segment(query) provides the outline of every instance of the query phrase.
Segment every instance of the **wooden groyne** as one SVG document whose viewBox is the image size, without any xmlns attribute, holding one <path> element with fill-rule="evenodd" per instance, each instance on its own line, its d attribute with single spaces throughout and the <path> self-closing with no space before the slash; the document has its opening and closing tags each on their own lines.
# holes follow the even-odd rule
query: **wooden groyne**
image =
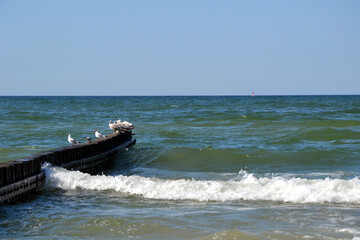
<svg viewBox="0 0 360 240">
<path fill-rule="evenodd" d="M 45 179 L 45 174 L 41 169 L 41 165 L 46 162 L 50 163 L 54 166 L 58 166 L 63 167 L 69 170 L 78 170 L 89 173 L 94 174 L 102 171 L 110 158 L 119 151 L 131 147 L 136 143 L 136 139 L 132 137 L 132 131 L 121 133 L 115 133 L 110 135 L 103 139 L 96 140 L 88 143 L 56 149 L 39 153 L 26 158 L 0 164 L 0 203 L 13 203 L 24 199 L 44 183 Z"/>
</svg>

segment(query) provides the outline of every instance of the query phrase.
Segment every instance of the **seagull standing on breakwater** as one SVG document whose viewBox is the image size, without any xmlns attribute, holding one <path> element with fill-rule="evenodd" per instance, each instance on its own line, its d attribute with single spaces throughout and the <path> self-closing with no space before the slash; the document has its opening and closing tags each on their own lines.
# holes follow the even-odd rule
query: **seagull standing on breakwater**
<svg viewBox="0 0 360 240">
<path fill-rule="evenodd" d="M 122 123 L 125 127 L 126 128 L 133 129 L 134 128 L 133 124 L 127 121 L 125 121 Z"/>
<path fill-rule="evenodd" d="M 104 138 L 106 137 L 99 132 L 97 131 L 99 130 L 95 130 L 95 135 L 96 137 L 102 139 L 100 138 Z"/>
<path fill-rule="evenodd" d="M 82 137 L 89 142 L 93 141 L 92 140 L 92 138 L 88 137 Z"/>
<path fill-rule="evenodd" d="M 74 144 L 78 144 L 81 143 L 77 141 L 71 137 L 70 132 L 68 135 L 68 142 L 72 144 L 72 147 Z"/>
<path fill-rule="evenodd" d="M 109 127 L 111 130 L 116 131 L 120 130 L 120 129 L 117 124 L 112 122 L 113 121 L 109 121 Z"/>
<path fill-rule="evenodd" d="M 125 129 L 127 130 L 132 129 L 134 128 L 133 124 L 127 121 L 123 121 L 123 123 L 120 119 L 116 121 L 115 124 L 121 129 Z"/>
</svg>

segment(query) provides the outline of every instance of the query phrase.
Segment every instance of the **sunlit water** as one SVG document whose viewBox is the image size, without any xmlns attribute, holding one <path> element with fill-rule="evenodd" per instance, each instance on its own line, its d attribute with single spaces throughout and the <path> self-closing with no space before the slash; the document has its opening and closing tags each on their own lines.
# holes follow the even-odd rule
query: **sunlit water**
<svg viewBox="0 0 360 240">
<path fill-rule="evenodd" d="M 6 238 L 67 238 L 170 239 L 294 239 L 298 238 L 315 239 L 360 239 L 360 96 L 329 96 L 257 97 L 0 97 L 0 125 L 2 133 L 0 148 L 1 162 L 13 160 L 41 151 L 67 145 L 67 134 L 71 133 L 74 138 L 81 141 L 83 136 L 92 136 L 95 129 L 103 133 L 110 133 L 106 122 L 120 118 L 134 123 L 137 142 L 134 149 L 117 154 L 114 158 L 112 168 L 97 176 L 93 176 L 48 165 L 43 166 L 47 176 L 45 185 L 39 193 L 24 203 L 0 206 L 0 236 Z"/>
</svg>

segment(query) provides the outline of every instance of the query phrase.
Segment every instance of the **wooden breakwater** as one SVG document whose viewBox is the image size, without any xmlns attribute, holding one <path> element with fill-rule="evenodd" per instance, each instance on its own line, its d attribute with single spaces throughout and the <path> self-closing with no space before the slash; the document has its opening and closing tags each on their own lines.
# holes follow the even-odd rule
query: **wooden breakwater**
<svg viewBox="0 0 360 240">
<path fill-rule="evenodd" d="M 46 151 L 21 159 L 0 164 L 0 203 L 13 203 L 24 199 L 44 183 L 45 179 L 45 174 L 41 169 L 41 165 L 46 162 L 55 166 L 59 166 L 71 170 L 78 170 L 89 173 L 94 174 L 102 171 L 110 158 L 120 150 L 128 148 L 132 146 L 136 143 L 136 139 L 132 137 L 132 131 L 121 133 L 115 133 L 110 135 L 103 139 L 96 140 L 88 143 Z"/>
</svg>

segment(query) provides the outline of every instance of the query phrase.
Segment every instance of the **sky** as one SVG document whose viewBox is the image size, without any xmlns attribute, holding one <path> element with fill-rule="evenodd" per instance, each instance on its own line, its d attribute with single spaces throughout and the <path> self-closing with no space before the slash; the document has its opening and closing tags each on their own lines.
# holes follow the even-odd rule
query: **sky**
<svg viewBox="0 0 360 240">
<path fill-rule="evenodd" d="M 120 96 L 127 95 L 249 95 L 254 91 L 256 95 L 303 95 L 338 94 L 360 94 L 360 0 L 308 0 L 280 1 L 254 0 L 244 1 L 180 0 L 104 1 L 78 0 L 46 1 L 32 0 L 6 1 L 0 0 L 0 95 L 102 95 Z"/>
</svg>

